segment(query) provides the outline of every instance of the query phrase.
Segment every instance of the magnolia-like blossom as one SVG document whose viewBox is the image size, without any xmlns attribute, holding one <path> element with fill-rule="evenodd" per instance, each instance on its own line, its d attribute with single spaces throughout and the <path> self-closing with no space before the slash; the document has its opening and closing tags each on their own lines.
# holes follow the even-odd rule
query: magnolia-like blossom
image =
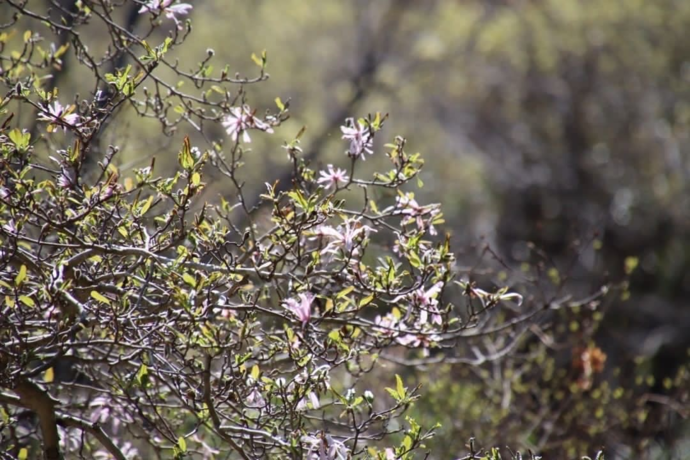
<svg viewBox="0 0 690 460">
<path fill-rule="evenodd" d="M 320 402 L 317 394 L 314 391 L 310 392 L 303 398 L 299 401 L 296 408 L 298 411 L 302 411 L 310 409 L 318 409 L 320 406 Z"/>
<path fill-rule="evenodd" d="M 331 226 L 323 225 L 317 228 L 314 233 L 316 237 L 324 237 L 332 240 L 321 253 L 337 253 L 338 249 L 343 249 L 347 254 L 351 253 L 356 256 L 359 251 L 357 246 L 363 239 L 368 237 L 371 232 L 376 232 L 377 230 L 362 224 L 359 218 L 355 218 L 347 220 L 336 229 Z"/>
<path fill-rule="evenodd" d="M 246 381 L 247 387 L 252 388 L 245 400 L 246 407 L 257 409 L 266 407 L 266 402 L 260 390 L 260 383 L 258 382 L 252 377 L 248 377 Z"/>
<path fill-rule="evenodd" d="M 57 185 L 62 188 L 67 189 L 75 187 L 78 183 L 77 171 L 66 159 L 68 155 L 65 150 L 58 150 L 59 158 L 51 156 L 49 158 L 60 166 L 61 172 L 57 180 Z"/>
<path fill-rule="evenodd" d="M 57 181 L 57 185 L 61 188 L 67 189 L 75 187 L 77 184 L 77 174 L 73 167 L 63 166 L 60 174 Z"/>
<path fill-rule="evenodd" d="M 318 435 L 308 435 L 302 437 L 302 442 L 306 444 L 307 452 L 306 459 L 311 460 L 347 460 L 349 457 L 349 450 L 343 442 L 335 440 L 329 435 L 323 433 Z"/>
<path fill-rule="evenodd" d="M 424 325 L 428 323 L 429 315 L 431 313 L 431 324 L 442 325 L 442 318 L 438 308 L 438 303 L 437 296 L 445 284 L 442 282 L 438 282 L 426 290 L 422 287 L 417 289 L 411 293 L 397 297 L 392 301 L 397 302 L 404 300 L 409 301 L 411 305 L 419 310 L 419 320 L 418 325 Z"/>
<path fill-rule="evenodd" d="M 139 453 L 136 447 L 135 447 L 129 442 L 124 442 L 119 448 L 120 452 L 122 453 L 125 458 L 133 458 L 138 457 Z M 93 455 L 94 460 L 113 460 L 116 458 L 109 452 L 103 449 L 96 451 Z"/>
<path fill-rule="evenodd" d="M 76 125 L 81 117 L 77 114 L 72 112 L 72 106 L 64 107 L 57 100 L 51 105 L 46 105 L 44 108 L 45 112 L 38 115 L 37 119 L 41 121 L 47 121 L 56 126 L 55 130 L 64 129 L 63 123 L 71 125 Z"/>
<path fill-rule="evenodd" d="M 312 304 L 315 298 L 314 294 L 306 292 L 298 294 L 299 300 L 292 298 L 284 300 L 284 306 L 292 312 L 299 320 L 304 328 L 311 317 L 311 310 Z"/>
<path fill-rule="evenodd" d="M 191 4 L 183 3 L 173 4 L 173 0 L 149 0 L 139 11 L 140 14 L 148 12 L 155 14 L 164 14 L 168 19 L 172 19 L 175 23 L 178 29 L 182 29 L 182 25 L 176 15 L 187 15 L 193 7 Z"/>
<path fill-rule="evenodd" d="M 250 408 L 256 408 L 254 409 L 262 408 L 266 406 L 266 402 L 261 393 L 257 389 L 253 389 L 249 394 L 246 399 L 246 406 Z"/>
<path fill-rule="evenodd" d="M 201 450 L 202 460 L 212 460 L 216 459 L 221 452 L 219 449 L 215 449 L 210 445 L 201 437 L 197 433 L 191 436 L 192 441 L 193 441 L 199 445 Z"/>
<path fill-rule="evenodd" d="M 508 301 L 515 302 L 519 308 L 523 302 L 523 296 L 515 292 L 509 292 L 508 288 L 504 288 L 495 293 L 491 293 L 473 286 L 465 282 L 459 281 L 455 281 L 456 284 L 460 285 L 471 298 L 478 298 L 485 309 L 488 303 L 497 303 L 503 301 Z"/>
<path fill-rule="evenodd" d="M 438 301 L 436 297 L 443 287 L 443 282 L 438 282 L 426 291 L 421 287 L 408 296 L 412 304 L 420 309 L 420 324 L 427 324 L 429 312 L 431 314 L 431 322 L 440 326 L 442 322 L 442 318 L 438 309 Z"/>
<path fill-rule="evenodd" d="M 222 124 L 228 134 L 235 143 L 240 135 L 245 143 L 250 143 L 251 139 L 248 133 L 248 129 L 255 129 L 270 133 L 273 133 L 272 128 L 266 123 L 254 116 L 248 104 L 243 106 L 230 108 L 230 113 L 223 119 Z"/>
<path fill-rule="evenodd" d="M 328 171 L 320 171 L 320 177 L 317 182 L 320 184 L 324 184 L 327 188 L 337 188 L 347 183 L 349 179 L 344 169 L 334 168 L 332 164 L 328 164 Z"/>
<path fill-rule="evenodd" d="M 368 125 L 359 121 L 355 122 L 353 118 L 348 118 L 345 125 L 341 126 L 342 135 L 342 139 L 349 140 L 350 144 L 347 154 L 354 158 L 361 157 L 362 160 L 365 160 L 365 153 L 373 154 L 373 134 Z"/>
<path fill-rule="evenodd" d="M 400 209 L 400 213 L 408 217 L 404 218 L 401 224 L 406 225 L 410 223 L 415 222 L 419 230 L 423 230 L 428 226 L 429 233 L 436 236 L 437 232 L 432 222 L 433 220 L 440 212 L 437 205 L 420 206 L 410 192 L 397 197 L 396 208 Z"/>
<path fill-rule="evenodd" d="M 437 342 L 441 340 L 441 336 L 434 334 L 429 335 L 427 334 L 407 334 L 395 340 L 401 345 L 412 348 L 421 348 L 428 349 L 432 343 Z"/>
<path fill-rule="evenodd" d="M 2 229 L 11 234 L 18 234 L 19 230 L 14 219 L 11 219 L 5 223 L 2 227 Z"/>
<path fill-rule="evenodd" d="M 58 433 L 63 453 L 68 454 L 72 452 L 77 452 L 82 445 L 80 433 L 80 430 L 64 428 L 58 424 Z"/>
<path fill-rule="evenodd" d="M 398 324 L 398 319 L 391 313 L 389 313 L 384 316 L 377 315 L 374 321 L 377 326 L 379 326 L 377 329 L 382 335 L 391 337 L 398 335 L 401 328 L 405 324 Z"/>
<path fill-rule="evenodd" d="M 132 423 L 131 417 L 125 413 L 115 410 L 118 406 L 113 403 L 108 397 L 98 396 L 89 403 L 89 406 L 92 410 L 89 419 L 92 423 L 97 423 L 101 425 L 110 424 L 112 430 L 115 434 L 123 424 Z"/>
</svg>

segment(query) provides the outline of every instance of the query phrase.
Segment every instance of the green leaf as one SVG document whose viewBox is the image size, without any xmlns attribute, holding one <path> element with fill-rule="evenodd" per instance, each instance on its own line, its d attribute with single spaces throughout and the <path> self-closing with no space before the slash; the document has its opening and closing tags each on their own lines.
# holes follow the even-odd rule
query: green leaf
<svg viewBox="0 0 690 460">
<path fill-rule="evenodd" d="M 14 283 L 14 285 L 18 287 L 19 286 L 24 282 L 27 276 L 27 269 L 25 265 L 21 265 L 19 272 L 15 278 Z"/>
<path fill-rule="evenodd" d="M 275 100 L 276 105 L 281 111 L 285 110 L 285 106 L 280 97 L 276 97 Z"/>
<path fill-rule="evenodd" d="M 186 170 L 191 169 L 194 165 L 194 161 L 193 157 L 191 153 L 191 145 L 188 137 L 185 137 L 184 144 L 183 142 L 183 147 L 178 156 L 179 163 L 182 168 Z"/>
<path fill-rule="evenodd" d="M 144 216 L 146 213 L 150 208 L 152 204 L 154 199 L 154 195 L 151 195 L 142 205 L 139 211 L 139 216 Z"/>
<path fill-rule="evenodd" d="M 380 214 L 380 212 L 375 201 L 371 199 L 369 203 L 372 210 L 375 214 Z"/>
<path fill-rule="evenodd" d="M 356 288 L 352 285 L 340 291 L 336 296 L 337 299 L 340 299 L 347 296 L 349 294 Z"/>
<path fill-rule="evenodd" d="M 44 374 L 44 382 L 47 383 L 52 383 L 54 380 L 54 371 L 53 367 L 51 367 L 47 369 Z"/>
<path fill-rule="evenodd" d="M 260 374 L 260 370 L 258 365 L 254 365 L 251 370 L 250 376 L 256 381 L 258 381 Z"/>
<path fill-rule="evenodd" d="M 194 288 L 196 287 L 196 281 L 194 277 L 188 273 L 184 273 L 183 276 L 183 280 L 189 285 Z"/>
<path fill-rule="evenodd" d="M 361 300 L 359 304 L 359 308 L 361 308 L 367 305 L 372 302 L 374 298 L 374 294 L 370 294 L 370 295 L 362 299 Z"/>
<path fill-rule="evenodd" d="M 400 395 L 398 394 L 396 390 L 392 389 L 393 388 L 386 387 L 385 390 L 397 401 L 401 399 Z"/>
<path fill-rule="evenodd" d="M 626 275 L 630 275 L 637 267 L 639 263 L 639 258 L 631 256 L 626 258 L 624 262 L 625 266 L 625 271 Z"/>
<path fill-rule="evenodd" d="M 32 298 L 29 297 L 25 295 L 20 295 L 19 297 L 19 301 L 20 301 L 25 305 L 29 307 L 34 307 L 35 305 L 35 303 Z"/>
<path fill-rule="evenodd" d="M 331 331 L 330 331 L 328 335 L 328 338 L 335 343 L 338 344 L 342 342 L 341 334 L 340 334 L 339 330 L 335 329 Z"/>
<path fill-rule="evenodd" d="M 397 392 L 400 396 L 403 399 L 406 394 L 406 390 L 403 384 L 402 378 L 397 374 L 396 375 L 396 388 Z"/>
<path fill-rule="evenodd" d="M 289 192 L 288 191 L 288 196 L 290 196 L 295 202 L 298 206 L 306 211 L 308 211 L 309 205 L 308 201 L 304 198 L 303 194 L 298 190 L 294 190 Z"/>
<path fill-rule="evenodd" d="M 404 446 L 406 451 L 407 451 L 411 450 L 413 442 L 413 441 L 411 437 L 406 435 L 403 441 L 402 445 Z"/>
<path fill-rule="evenodd" d="M 28 458 L 28 449 L 24 447 L 20 449 L 18 455 L 18 460 L 27 460 Z"/>
<path fill-rule="evenodd" d="M 260 67 L 263 67 L 263 64 L 261 59 L 254 53 L 252 53 L 251 58 L 256 65 Z"/>
<path fill-rule="evenodd" d="M 145 364 L 141 364 L 141 365 L 135 377 L 135 381 L 139 387 L 143 388 L 147 388 L 150 382 L 149 381 L 148 368 Z"/>
<path fill-rule="evenodd" d="M 177 443 L 179 448 L 182 452 L 186 452 L 187 450 L 187 446 L 184 437 L 180 436 L 178 439 L 178 443 Z"/>
<path fill-rule="evenodd" d="M 105 304 L 110 305 L 110 300 L 98 292 L 94 290 L 93 289 L 90 293 L 91 297 L 96 300 Z"/>
<path fill-rule="evenodd" d="M 24 152 L 29 146 L 31 134 L 27 132 L 25 133 L 16 128 L 8 133 L 10 139 L 14 143 L 16 148 L 21 152 Z"/>
</svg>

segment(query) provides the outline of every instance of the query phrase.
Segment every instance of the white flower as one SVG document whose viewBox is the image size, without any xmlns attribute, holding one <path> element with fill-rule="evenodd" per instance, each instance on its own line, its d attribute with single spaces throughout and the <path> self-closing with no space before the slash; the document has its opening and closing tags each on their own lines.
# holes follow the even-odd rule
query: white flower
<svg viewBox="0 0 690 460">
<path fill-rule="evenodd" d="M 373 134 L 367 124 L 357 121 L 356 123 L 353 118 L 348 118 L 345 125 L 341 126 L 341 130 L 343 134 L 342 139 L 349 140 L 350 144 L 347 154 L 354 158 L 361 157 L 362 160 L 365 160 L 365 152 L 373 155 Z"/>
<path fill-rule="evenodd" d="M 429 312 L 431 314 L 431 322 L 434 324 L 441 325 L 442 319 L 437 307 L 438 303 L 436 297 L 443 287 L 443 282 L 438 282 L 426 291 L 422 288 L 415 290 L 409 297 L 412 304 L 420 309 L 420 324 L 427 324 Z"/>
<path fill-rule="evenodd" d="M 176 15 L 187 15 L 193 7 L 191 4 L 184 3 L 172 4 L 174 0 L 151 0 L 143 6 L 139 11 L 140 14 L 148 12 L 155 14 L 159 14 L 163 13 L 168 19 L 172 19 L 175 23 L 178 29 L 182 29 L 182 26 Z"/>
<path fill-rule="evenodd" d="M 320 184 L 325 184 L 326 188 L 331 188 L 331 187 L 336 189 L 340 186 L 346 184 L 349 180 L 345 170 L 333 167 L 330 163 L 328 166 L 328 171 L 320 171 L 321 177 L 316 181 Z"/>
<path fill-rule="evenodd" d="M 332 240 L 322 252 L 325 253 L 336 253 L 339 249 L 343 249 L 348 253 L 352 252 L 354 256 L 359 253 L 357 245 L 361 244 L 361 240 L 368 237 L 370 232 L 378 231 L 366 225 L 361 224 L 359 217 L 347 220 L 336 229 L 331 226 L 322 225 L 315 230 L 315 236 L 329 238 Z"/>
<path fill-rule="evenodd" d="M 398 325 L 398 320 L 392 313 L 388 313 L 383 317 L 377 315 L 374 321 L 376 325 L 381 326 L 377 330 L 382 334 L 386 336 L 397 336 L 400 329 L 403 324 Z"/>
<path fill-rule="evenodd" d="M 249 394 L 246 399 L 246 403 L 247 407 L 256 409 L 266 407 L 266 402 L 261 393 L 255 388 Z"/>
<path fill-rule="evenodd" d="M 433 342 L 437 342 L 441 340 L 441 337 L 435 334 L 431 335 L 421 334 L 418 335 L 414 334 L 407 334 L 401 337 L 396 340 L 401 345 L 412 348 L 422 348 L 427 349 Z"/>
<path fill-rule="evenodd" d="M 240 134 L 242 134 L 242 138 L 245 143 L 250 143 L 251 139 L 248 133 L 248 129 L 256 129 L 273 134 L 272 128 L 267 124 L 254 116 L 249 106 L 244 105 L 241 107 L 234 107 L 230 108 L 230 113 L 223 119 L 222 124 L 233 141 L 236 142 Z"/>
<path fill-rule="evenodd" d="M 139 454 L 137 449 L 129 442 L 124 442 L 120 448 L 121 452 L 125 458 L 134 458 Z M 115 458 L 110 452 L 103 450 L 99 450 L 94 453 L 94 460 L 114 460 Z"/>
<path fill-rule="evenodd" d="M 300 411 L 311 409 L 318 409 L 320 406 L 320 402 L 318 397 L 316 393 L 312 391 L 308 393 L 305 397 L 300 400 L 297 406 L 297 410 Z M 311 408 L 310 406 L 311 403 Z"/>
<path fill-rule="evenodd" d="M 343 442 L 335 440 L 329 435 L 322 433 L 318 435 L 308 435 L 302 437 L 302 442 L 306 444 L 307 451 L 307 455 L 305 458 L 309 460 L 348 460 L 349 450 Z"/>
</svg>

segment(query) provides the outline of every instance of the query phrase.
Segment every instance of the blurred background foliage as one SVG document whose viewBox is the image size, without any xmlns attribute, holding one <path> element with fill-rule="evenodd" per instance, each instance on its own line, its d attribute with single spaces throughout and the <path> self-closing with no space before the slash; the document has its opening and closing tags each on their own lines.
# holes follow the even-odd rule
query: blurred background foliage
<svg viewBox="0 0 690 460">
<path fill-rule="evenodd" d="M 347 165 L 339 128 L 345 117 L 385 111 L 392 115 L 379 141 L 389 142 L 398 133 L 409 138 L 408 151 L 420 151 L 426 160 L 421 189 L 414 191 L 420 203 L 440 202 L 461 265 L 473 266 L 487 244 L 497 256 L 493 261 L 503 279 L 530 280 L 545 294 L 525 299 L 539 303 L 565 292 L 586 293 L 609 281 L 629 280 L 623 293 L 616 292 L 595 311 L 588 305 L 554 312 L 540 322 L 512 357 L 478 366 L 449 364 L 408 372 L 408 378 L 424 385 L 425 398 L 413 408 L 418 418 L 444 424 L 431 448 L 434 458 L 450 458 L 462 451 L 468 435 L 476 436 L 484 445 L 507 445 L 543 452 L 547 458 L 574 458 L 605 446 L 613 458 L 688 458 L 690 314 L 690 3 L 686 0 L 367 0 L 335 1 L 198 0 L 193 2 L 193 31 L 185 47 L 176 52 L 182 68 L 192 69 L 212 47 L 216 74 L 226 64 L 245 77 L 259 74 L 250 54 L 268 50 L 268 82 L 245 88 L 248 103 L 260 111 L 273 106 L 276 95 L 291 102 L 292 118 L 273 135 L 254 136 L 245 170 L 247 186 L 258 199 L 266 181 L 289 182 L 290 165 L 281 144 L 307 125 L 301 144 L 314 169 L 328 164 Z M 121 169 L 146 166 L 154 155 L 161 171 L 175 166 L 178 138 L 164 139 L 150 134 L 153 124 L 123 114 L 108 128 L 106 142 L 121 145 Z M 67 62 L 59 85 L 62 96 L 90 92 Z M 221 180 L 211 181 L 205 195 L 210 202 L 231 190 Z M 380 154 L 364 163 L 373 170 L 385 163 Z M 91 30 L 94 48 L 104 41 L 103 31 Z M 224 137 L 220 126 L 210 128 L 209 138 Z M 391 365 L 382 372 L 400 372 Z"/>
</svg>

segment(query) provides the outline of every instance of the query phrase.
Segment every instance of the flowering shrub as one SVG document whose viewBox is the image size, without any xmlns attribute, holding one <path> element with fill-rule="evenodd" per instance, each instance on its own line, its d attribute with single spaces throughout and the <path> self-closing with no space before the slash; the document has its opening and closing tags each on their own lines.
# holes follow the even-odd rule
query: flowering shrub
<svg viewBox="0 0 690 460">
<path fill-rule="evenodd" d="M 435 427 L 423 427 L 403 415 L 419 394 L 393 370 L 379 388 L 361 385 L 365 375 L 384 362 L 410 366 L 441 362 L 448 353 L 474 364 L 501 357 L 511 350 L 543 306 L 523 304 L 521 295 L 506 288 L 482 290 L 459 272 L 447 238 L 433 238 L 444 220 L 438 204 L 420 205 L 405 187 L 424 166 L 419 154 L 409 154 L 402 136 L 380 148 L 374 144 L 387 118 L 379 114 L 343 121 L 341 162 L 316 171 L 301 158 L 300 135 L 284 143 L 294 172 L 288 191 L 267 182 L 260 206 L 249 207 L 241 173 L 251 136 L 286 136 L 280 126 L 289 116 L 289 107 L 277 98 L 277 108 L 261 111 L 250 106 L 245 86 L 265 80 L 266 54 L 256 57 L 259 75 L 249 79 L 213 71 L 211 50 L 195 71 L 187 72 L 166 56 L 191 33 L 191 22 L 179 18 L 191 14 L 192 5 L 167 0 L 131 3 L 81 0 L 73 9 L 43 14 L 27 2 L 7 0 L 17 14 L 4 28 L 13 31 L 29 23 L 47 33 L 27 32 L 20 43 L 4 32 L 0 37 L 3 94 L 0 103 L 0 295 L 4 302 L 0 319 L 0 375 L 3 449 L 20 458 L 35 458 L 42 449 L 46 458 L 290 458 L 343 459 L 362 456 L 381 459 L 410 458 L 432 437 Z M 130 171 L 118 169 L 119 145 L 102 146 L 108 123 L 125 106 L 133 116 L 159 120 L 164 135 L 185 134 L 177 143 L 177 168 L 173 175 L 159 175 L 155 163 Z M 90 74 L 92 92 L 63 107 L 54 86 L 67 54 Z M 235 197 L 213 206 L 200 200 L 209 168 L 226 177 Z M 95 23 L 108 31 L 112 46 L 100 55 L 91 52 L 79 28 Z M 357 172 L 366 155 L 387 155 L 391 169 L 368 178 Z M 162 76 L 172 74 L 195 89 L 189 93 Z M 226 137 L 216 137 L 210 126 L 224 127 Z M 502 348 L 485 345 L 500 334 Z M 118 17 L 130 17 L 130 24 L 117 23 Z M 45 48 L 52 38 L 59 44 Z"/>
</svg>

